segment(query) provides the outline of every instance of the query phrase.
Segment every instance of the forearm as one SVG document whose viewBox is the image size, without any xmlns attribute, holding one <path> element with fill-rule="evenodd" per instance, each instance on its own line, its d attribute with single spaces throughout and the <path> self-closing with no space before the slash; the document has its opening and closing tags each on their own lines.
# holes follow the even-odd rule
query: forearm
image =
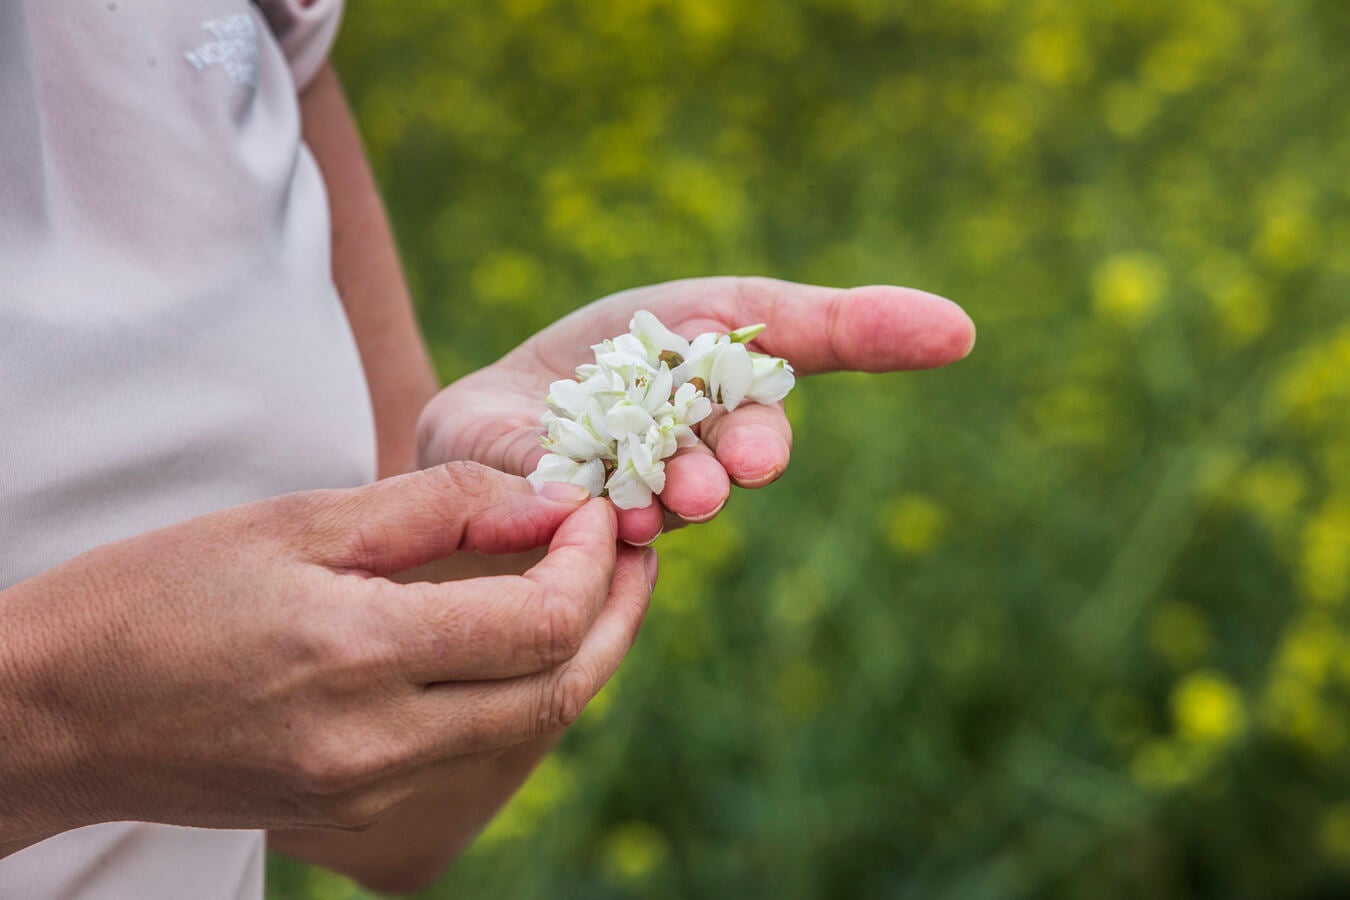
<svg viewBox="0 0 1350 900">
<path fill-rule="evenodd" d="M 0 740 L 0 860 L 54 833 L 51 828 L 37 821 L 37 806 L 32 795 L 37 776 L 31 771 L 39 725 L 31 703 L 32 668 L 27 650 L 29 642 L 25 626 L 17 612 L 19 587 L 0 592 L 0 722 L 4 723 L 5 734 Z"/>
<path fill-rule="evenodd" d="M 354 335 L 366 375 L 376 421 L 380 478 L 415 469 L 415 428 L 420 412 L 439 387 L 422 340 L 388 220 L 336 73 L 326 64 L 301 98 L 303 138 L 317 161 L 327 187 L 331 220 L 333 277 Z"/>
<path fill-rule="evenodd" d="M 76 747 L 76 738 L 60 715 L 63 688 L 56 677 L 62 645 L 51 636 L 44 612 L 57 608 L 60 593 L 70 593 L 72 587 L 46 584 L 54 578 L 50 572 L 0 591 L 0 723 L 4 723 L 0 740 L 0 859 L 65 830 L 95 821 L 76 814 L 79 805 L 95 806 L 91 797 L 81 797 L 82 789 L 72 785 L 73 773 L 92 770 L 93 762 Z"/>
</svg>

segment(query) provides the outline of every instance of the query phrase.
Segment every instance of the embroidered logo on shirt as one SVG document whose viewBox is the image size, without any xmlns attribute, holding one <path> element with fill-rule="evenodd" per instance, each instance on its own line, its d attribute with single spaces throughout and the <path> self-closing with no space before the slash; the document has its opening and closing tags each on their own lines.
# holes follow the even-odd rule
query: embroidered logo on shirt
<svg viewBox="0 0 1350 900">
<path fill-rule="evenodd" d="M 185 54 L 186 60 L 200 72 L 212 67 L 221 67 L 233 83 L 257 87 L 259 48 L 259 39 L 257 27 L 252 17 L 243 13 L 205 21 L 200 26 L 215 39 L 206 42 Z"/>
</svg>

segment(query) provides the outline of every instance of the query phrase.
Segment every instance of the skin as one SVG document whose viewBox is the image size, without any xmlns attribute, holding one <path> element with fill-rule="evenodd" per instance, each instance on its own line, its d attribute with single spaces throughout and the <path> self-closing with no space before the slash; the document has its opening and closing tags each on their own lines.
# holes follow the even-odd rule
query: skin
<svg viewBox="0 0 1350 900">
<path fill-rule="evenodd" d="M 326 68 L 302 98 L 304 133 L 330 188 L 335 276 L 360 350 L 376 411 L 381 481 L 367 488 L 290 495 L 224 511 L 96 549 L 0 594 L 0 719 L 13 727 L 0 753 L 0 857 L 72 827 L 104 821 L 139 820 L 220 827 L 269 827 L 272 846 L 388 891 L 413 891 L 432 881 L 497 810 L 615 669 L 636 637 L 656 573 L 655 554 L 622 544 L 648 544 L 663 528 L 707 520 L 723 508 L 733 483 L 749 488 L 771 483 L 788 465 L 792 436 L 781 408 L 747 405 L 701 425 L 703 443 L 669 460 L 667 489 L 652 507 L 617 514 L 607 502 L 539 497 L 520 479 L 540 457 L 538 415 L 548 384 L 586 360 L 589 344 L 624 331 L 633 311 L 645 307 L 684 336 L 759 322 L 769 326 L 754 348 L 789 359 L 800 375 L 846 368 L 874 372 L 941 366 L 967 355 L 975 339 L 969 318 L 949 300 L 885 285 L 844 290 L 745 278 L 698 279 L 636 289 L 597 301 L 531 338 L 496 364 L 436 391 L 383 211 L 336 77 Z M 495 561 L 480 553 L 526 553 Z"/>
</svg>

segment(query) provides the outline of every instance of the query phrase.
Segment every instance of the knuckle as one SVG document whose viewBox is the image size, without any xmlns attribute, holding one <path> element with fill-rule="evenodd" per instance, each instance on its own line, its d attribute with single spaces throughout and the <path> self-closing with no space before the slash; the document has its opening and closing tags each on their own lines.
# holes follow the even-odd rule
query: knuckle
<svg viewBox="0 0 1350 900">
<path fill-rule="evenodd" d="M 323 489 L 310 489 L 293 491 L 273 496 L 257 505 L 259 509 L 265 508 L 275 515 L 283 517 L 311 512 L 333 501 L 334 495 L 341 494 L 341 490 Z"/>
<path fill-rule="evenodd" d="M 556 590 L 544 590 L 539 603 L 540 611 L 536 633 L 536 647 L 541 663 L 546 666 L 556 666 L 573 658 L 579 650 L 584 637 L 585 619 L 580 603 L 564 592 Z"/>
<path fill-rule="evenodd" d="M 400 755 L 392 748 L 382 744 L 355 740 L 339 740 L 331 738 L 306 752 L 296 767 L 298 788 L 305 795 L 332 799 L 329 805 L 339 805 L 348 801 L 344 797 L 378 780 L 389 772 L 399 767 Z"/>
<path fill-rule="evenodd" d="M 342 490 L 332 489 L 298 492 L 276 498 L 280 503 L 274 510 L 285 527 L 299 528 L 304 542 L 309 547 L 315 549 L 329 548 L 341 542 L 341 538 L 348 530 L 347 524 L 358 505 L 359 490 Z"/>
<path fill-rule="evenodd" d="M 471 498 L 479 498 L 492 494 L 494 486 L 494 470 L 476 462 L 464 460 L 455 460 L 425 471 L 430 478 L 440 480 L 442 486 L 457 494 Z"/>
<path fill-rule="evenodd" d="M 595 686 L 591 677 L 580 666 L 568 665 L 552 678 L 546 680 L 543 699 L 541 703 L 538 724 L 540 732 L 547 734 L 564 729 L 575 721 L 593 694 Z"/>
<path fill-rule="evenodd" d="M 357 568 L 368 571 L 375 571 L 383 568 L 387 552 L 385 548 L 395 545 L 395 532 L 387 525 L 378 522 L 366 521 L 348 532 L 343 558 L 353 561 Z"/>
<path fill-rule="evenodd" d="M 357 621 L 335 621 L 330 617 L 297 630 L 283 648 L 295 679 L 306 683 L 318 694 L 341 701 L 369 693 L 374 685 L 388 680 L 397 651 L 382 635 L 382 630 L 374 625 L 364 627 Z"/>
<path fill-rule="evenodd" d="M 312 492 L 294 492 L 220 511 L 212 521 L 228 529 L 228 540 L 237 544 L 242 538 L 255 549 L 268 545 L 310 549 L 316 542 L 316 520 L 322 505 Z"/>
<path fill-rule="evenodd" d="M 301 793 L 319 797 L 334 795 L 356 788 L 364 781 L 364 774 L 348 757 L 331 755 L 321 752 L 311 752 L 297 766 L 297 786 Z"/>
<path fill-rule="evenodd" d="M 382 796 L 370 794 L 354 794 L 337 800 L 330 805 L 327 817 L 333 828 L 344 831 L 361 832 L 368 830 L 380 821 L 392 805 Z"/>
</svg>

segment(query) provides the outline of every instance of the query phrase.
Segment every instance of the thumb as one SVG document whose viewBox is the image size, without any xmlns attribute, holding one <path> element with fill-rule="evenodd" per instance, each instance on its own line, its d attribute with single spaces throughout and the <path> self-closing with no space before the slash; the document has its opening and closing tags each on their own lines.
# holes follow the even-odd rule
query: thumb
<svg viewBox="0 0 1350 900">
<path fill-rule="evenodd" d="M 525 480 L 473 462 L 456 461 L 350 490 L 337 491 L 321 552 L 325 564 L 384 576 L 446 557 L 461 550 L 491 553 L 519 552 L 547 544 L 562 521 L 590 498 L 584 487 L 551 483 L 540 484 L 539 493 Z"/>
</svg>

